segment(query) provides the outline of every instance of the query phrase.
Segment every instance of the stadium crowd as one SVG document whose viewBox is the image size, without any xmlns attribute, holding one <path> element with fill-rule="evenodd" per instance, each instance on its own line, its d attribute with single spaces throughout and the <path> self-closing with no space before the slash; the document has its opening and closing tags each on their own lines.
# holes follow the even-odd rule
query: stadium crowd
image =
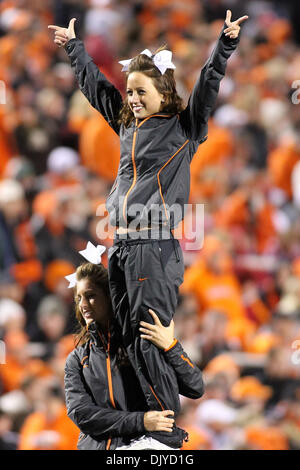
<svg viewBox="0 0 300 470">
<path fill-rule="evenodd" d="M 191 166 L 191 205 L 204 204 L 204 243 L 190 249 L 195 210 L 188 211 L 183 225 L 179 228 L 186 269 L 175 319 L 176 335 L 189 355 L 204 372 L 206 394 L 199 400 L 182 399 L 182 411 L 177 424 L 188 431 L 190 438 L 183 448 L 192 450 L 246 449 L 279 450 L 300 449 L 300 117 L 299 110 L 300 90 L 299 5 L 298 1 L 220 0 L 53 0 L 3 0 L 0 4 L 0 337 L 1 341 L 0 374 L 0 449 L 75 449 L 79 431 L 66 415 L 63 388 L 64 361 L 74 346 L 74 302 L 65 275 L 71 274 L 82 261 L 77 251 L 84 249 L 87 241 L 112 246 L 112 237 L 101 237 L 99 226 L 107 215 L 101 210 L 117 173 L 119 154 L 118 140 L 103 118 L 90 106 L 78 88 L 65 51 L 54 44 L 53 35 L 46 27 L 50 24 L 67 26 L 71 17 L 76 17 L 76 35 L 83 40 L 90 55 L 110 81 L 124 93 L 124 80 L 118 60 L 133 57 L 146 48 L 154 50 L 164 43 L 172 50 L 179 95 L 186 101 L 222 27 L 227 7 L 232 10 L 234 18 L 247 14 L 250 19 L 243 25 L 240 43 L 229 63 L 218 97 L 218 103 L 209 124 L 208 140 L 200 146 Z"/>
</svg>

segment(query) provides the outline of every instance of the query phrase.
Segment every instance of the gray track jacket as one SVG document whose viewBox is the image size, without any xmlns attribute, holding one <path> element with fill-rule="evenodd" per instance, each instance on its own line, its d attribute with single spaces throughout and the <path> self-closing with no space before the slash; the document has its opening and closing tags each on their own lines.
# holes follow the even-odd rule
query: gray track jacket
<svg viewBox="0 0 300 470">
<path fill-rule="evenodd" d="M 119 446 L 128 444 L 130 440 L 145 435 L 152 437 L 169 446 L 177 448 L 182 446 L 182 442 L 178 437 L 178 433 L 156 432 L 147 432 L 144 427 L 144 414 L 148 409 L 133 368 L 130 364 L 118 364 L 116 353 L 120 345 L 120 340 L 113 330 L 109 346 L 102 341 L 94 321 L 89 327 L 91 338 L 86 344 L 75 349 L 68 356 L 65 367 L 65 386 L 66 402 L 68 415 L 79 428 L 81 432 L 78 444 L 78 450 L 95 450 L 114 449 Z M 169 350 L 162 353 L 175 372 L 180 394 L 193 399 L 199 398 L 203 395 L 204 389 L 202 374 L 196 365 L 192 363 L 179 342 L 175 342 Z"/>
<path fill-rule="evenodd" d="M 224 26 L 212 54 L 203 67 L 189 99 L 187 107 L 180 113 L 175 115 L 160 112 L 143 119 L 135 119 L 128 128 L 117 123 L 123 102 L 120 92 L 105 78 L 86 51 L 83 42 L 76 38 L 69 41 L 65 48 L 68 54 L 80 88 L 92 106 L 100 112 L 120 138 L 121 154 L 117 177 L 106 202 L 107 209 L 110 215 L 110 222 L 113 226 L 134 227 L 148 227 L 152 224 L 166 225 L 172 230 L 184 217 L 184 205 L 188 203 L 190 188 L 190 163 L 199 145 L 207 139 L 207 124 L 212 110 L 215 105 L 221 79 L 224 77 L 227 61 L 237 46 L 239 39 L 230 39 L 224 35 Z M 99 154 L 99 166 L 102 158 Z"/>
</svg>

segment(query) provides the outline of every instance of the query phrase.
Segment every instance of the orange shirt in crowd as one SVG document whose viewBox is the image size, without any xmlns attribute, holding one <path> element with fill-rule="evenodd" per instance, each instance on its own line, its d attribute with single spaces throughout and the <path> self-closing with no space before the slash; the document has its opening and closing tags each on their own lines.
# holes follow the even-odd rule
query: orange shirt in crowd
<svg viewBox="0 0 300 470">
<path fill-rule="evenodd" d="M 295 164 L 299 161 L 300 157 L 300 151 L 298 150 L 292 144 L 290 145 L 282 146 L 274 149 L 268 156 L 268 171 L 271 177 L 272 183 L 277 187 L 283 190 L 287 195 L 290 199 L 292 196 L 291 175 Z"/>
<path fill-rule="evenodd" d="M 258 213 L 256 217 L 256 228 L 255 233 L 256 237 L 257 251 L 259 253 L 263 253 L 276 242 L 277 238 L 277 233 L 273 222 L 274 208 L 271 204 L 266 202 Z"/>
<path fill-rule="evenodd" d="M 53 372 L 45 362 L 39 359 L 28 357 L 26 350 L 28 343 L 28 337 L 23 330 L 16 329 L 9 331 L 5 334 L 4 339 L 7 351 L 5 359 L 6 360 L 5 364 L 0 365 L 0 379 L 3 385 L 4 393 L 19 389 L 24 379 L 30 375 L 38 377 L 45 377 L 53 374 Z"/>
<path fill-rule="evenodd" d="M 4 392 L 9 392 L 20 388 L 23 381 L 28 375 L 33 375 L 39 377 L 43 377 L 48 376 L 53 374 L 52 370 L 42 360 L 36 359 L 29 359 L 24 363 L 19 362 L 17 359 L 7 354 L 6 357 L 6 363 L 1 365 L 0 366 L 0 379 L 3 384 Z"/>
<path fill-rule="evenodd" d="M 214 177 L 209 177 L 213 169 L 217 167 L 221 169 L 224 162 L 233 153 L 233 138 L 229 130 L 218 127 L 210 119 L 209 124 L 209 138 L 201 145 L 199 147 L 193 158 L 191 165 L 191 190 L 190 192 L 192 201 L 198 201 L 204 198 L 208 198 L 214 195 L 218 189 L 218 186 L 216 186 Z"/>
<path fill-rule="evenodd" d="M 4 171 L 7 163 L 9 159 L 13 156 L 14 152 L 13 146 L 3 124 L 4 118 L 4 114 L 5 113 L 1 112 L 1 107 L 3 104 L 0 99 L 0 178 L 4 176 Z M 0 94 L 3 93 L 2 88 L 3 84 L 2 86 L 0 82 Z M 0 76 L 0 81 L 1 79 L 1 74 Z M 6 95 L 6 90 L 5 92 L 5 97 Z M 0 98 L 1 100 L 1 95 Z"/>
<path fill-rule="evenodd" d="M 253 450 L 289 450 L 289 445 L 288 440 L 284 432 L 277 427 L 267 427 L 249 426 L 246 430 L 246 439 L 249 446 Z"/>
<path fill-rule="evenodd" d="M 181 287 L 182 294 L 189 293 L 193 293 L 198 301 L 199 308 L 198 312 L 200 316 L 205 310 L 216 310 L 225 313 L 229 320 L 226 331 L 226 336 L 230 339 L 239 339 L 242 349 L 247 343 L 247 338 L 253 334 L 257 328 L 254 322 L 248 319 L 246 310 L 242 302 L 242 291 L 237 279 L 232 272 L 215 273 L 209 269 L 204 260 L 200 261 L 186 270 L 184 283 Z"/>
<path fill-rule="evenodd" d="M 108 181 L 113 181 L 117 174 L 120 157 L 120 145 L 118 136 L 116 134 L 104 119 L 95 111 L 92 117 L 85 122 L 80 133 L 79 144 L 79 152 L 82 158 L 82 163 L 89 169 Z"/>
<path fill-rule="evenodd" d="M 193 293 L 196 297 L 199 303 L 200 308 L 200 312 L 209 309 L 222 311 L 227 314 L 228 318 L 232 318 L 245 316 L 246 314 L 241 297 L 241 289 L 235 276 L 229 272 L 221 273 L 215 273 L 208 268 L 203 260 L 199 260 L 201 261 L 187 269 L 182 287 L 182 293 Z"/>
<path fill-rule="evenodd" d="M 189 450 L 207 450 L 211 449 L 211 444 L 209 438 L 204 432 L 197 428 L 191 425 L 192 426 L 184 426 L 184 429 L 188 432 L 189 438 L 188 442 L 184 442 L 182 448 L 180 449 L 186 451 Z"/>
<path fill-rule="evenodd" d="M 20 431 L 20 437 L 19 450 L 76 450 L 77 446 L 77 442 L 79 434 L 79 429 L 67 416 L 66 406 L 62 405 L 55 418 L 49 421 L 44 413 L 38 411 L 31 414 L 26 418 Z M 47 437 L 44 433 L 44 445 L 41 440 L 36 439 L 37 436 L 42 436 L 44 432 L 52 432 L 57 433 L 57 439 L 54 444 L 46 446 L 45 441 Z"/>
<path fill-rule="evenodd" d="M 214 215 L 215 219 L 216 225 L 225 228 L 227 228 L 233 225 L 245 225 L 248 221 L 250 217 L 249 211 L 247 205 L 247 199 L 248 201 L 247 193 L 242 189 L 238 189 L 231 194 L 225 198 L 221 206 Z"/>
</svg>

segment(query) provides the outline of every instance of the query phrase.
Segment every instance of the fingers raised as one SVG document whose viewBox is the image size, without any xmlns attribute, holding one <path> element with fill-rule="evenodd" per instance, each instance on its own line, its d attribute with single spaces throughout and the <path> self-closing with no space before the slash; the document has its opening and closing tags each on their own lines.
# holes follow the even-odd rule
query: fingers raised
<svg viewBox="0 0 300 470">
<path fill-rule="evenodd" d="M 76 37 L 75 34 L 75 29 L 74 24 L 76 20 L 76 18 L 72 18 L 69 23 L 68 30 L 73 38 Z"/>
<path fill-rule="evenodd" d="M 63 29 L 64 28 L 54 25 L 48 25 L 48 29 L 50 29 L 58 31 Z"/>
<path fill-rule="evenodd" d="M 225 21 L 228 26 L 231 22 L 232 13 L 231 10 L 227 10 L 226 15 L 226 17 Z"/>
<path fill-rule="evenodd" d="M 55 39 L 58 39 L 67 40 L 67 37 L 65 33 L 60 32 L 56 32 L 55 35 Z"/>
<path fill-rule="evenodd" d="M 241 17 L 234 22 L 239 25 L 240 24 L 249 18 L 247 15 L 243 15 L 245 16 Z"/>
<path fill-rule="evenodd" d="M 72 18 L 69 23 L 69 27 L 68 25 L 69 29 L 70 27 L 74 28 L 74 24 L 76 20 L 76 18 Z"/>
<path fill-rule="evenodd" d="M 231 10 L 227 10 L 226 15 L 226 17 L 225 22 L 227 26 L 235 25 L 239 25 L 243 22 L 247 20 L 250 17 L 246 15 L 245 15 L 241 17 L 234 21 L 232 21 L 232 14 Z"/>
</svg>

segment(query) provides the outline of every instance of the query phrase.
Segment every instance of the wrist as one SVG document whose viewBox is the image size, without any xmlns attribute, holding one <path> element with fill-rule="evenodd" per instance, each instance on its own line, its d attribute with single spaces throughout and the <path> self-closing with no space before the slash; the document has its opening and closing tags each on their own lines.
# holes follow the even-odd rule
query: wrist
<svg viewBox="0 0 300 470">
<path fill-rule="evenodd" d="M 175 337 L 170 344 L 164 349 L 164 352 L 166 352 L 173 348 L 176 344 L 178 341 Z"/>
</svg>

